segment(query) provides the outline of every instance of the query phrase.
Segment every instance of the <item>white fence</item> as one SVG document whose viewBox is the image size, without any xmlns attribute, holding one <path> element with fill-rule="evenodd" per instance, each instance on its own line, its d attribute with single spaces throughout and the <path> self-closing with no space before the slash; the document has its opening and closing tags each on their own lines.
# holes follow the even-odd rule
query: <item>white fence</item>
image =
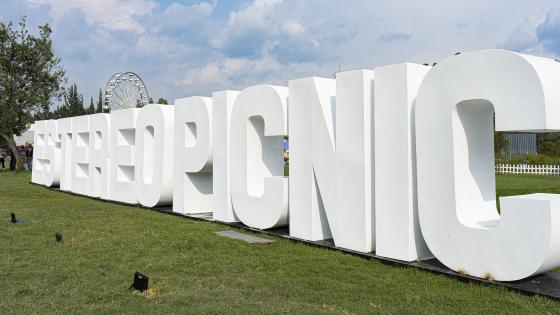
<svg viewBox="0 0 560 315">
<path fill-rule="evenodd" d="M 560 165 L 535 165 L 513 164 L 496 164 L 495 169 L 497 174 L 522 174 L 545 175 L 551 175 L 560 176 Z"/>
</svg>

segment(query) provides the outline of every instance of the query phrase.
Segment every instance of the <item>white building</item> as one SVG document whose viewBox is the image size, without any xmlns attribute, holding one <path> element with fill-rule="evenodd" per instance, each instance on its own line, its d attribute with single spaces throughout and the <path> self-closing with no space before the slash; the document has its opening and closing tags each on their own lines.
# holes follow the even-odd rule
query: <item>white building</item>
<svg viewBox="0 0 560 315">
<path fill-rule="evenodd" d="M 25 145 L 28 143 L 33 143 L 34 139 L 34 125 L 33 123 L 30 127 L 19 136 L 14 135 L 14 140 L 17 146 L 18 145 Z"/>
</svg>

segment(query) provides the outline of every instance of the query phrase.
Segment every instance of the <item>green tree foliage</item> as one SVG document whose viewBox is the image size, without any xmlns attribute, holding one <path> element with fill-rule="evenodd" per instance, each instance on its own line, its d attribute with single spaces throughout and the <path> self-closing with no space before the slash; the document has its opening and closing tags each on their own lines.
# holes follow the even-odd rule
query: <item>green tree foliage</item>
<svg viewBox="0 0 560 315">
<path fill-rule="evenodd" d="M 73 84 L 67 91 L 64 97 L 65 101 L 65 106 L 67 106 L 70 112 L 70 116 L 77 116 L 85 114 L 85 110 L 83 101 L 83 97 L 78 91 L 77 84 Z"/>
<path fill-rule="evenodd" d="M 83 97 L 78 91 L 77 84 L 73 84 L 65 91 L 64 96 L 64 104 L 56 109 L 53 114 L 54 118 L 58 119 L 61 118 L 77 116 L 86 114 L 83 102 Z"/>
<path fill-rule="evenodd" d="M 99 94 L 96 109 L 96 113 L 102 113 L 104 112 L 103 105 L 103 95 L 101 89 L 99 89 Z"/>
<path fill-rule="evenodd" d="M 159 98 L 157 104 L 163 104 L 167 105 L 168 103 L 168 101 L 167 100 L 163 98 Z"/>
<path fill-rule="evenodd" d="M 553 157 L 560 157 L 560 143 L 556 142 L 544 142 L 540 152 L 545 155 L 547 155 Z"/>
<path fill-rule="evenodd" d="M 90 97 L 90 104 L 87 110 L 86 109 L 86 114 L 93 114 L 97 111 L 96 110 L 93 100 L 93 97 Z"/>
<path fill-rule="evenodd" d="M 560 133 L 556 132 L 552 132 L 550 133 L 537 133 L 537 154 L 530 154 L 526 156 L 521 156 L 508 158 L 504 156 L 495 155 L 499 163 L 512 164 L 550 165 L 560 165 Z M 498 141 L 498 135 L 495 138 L 495 148 Z M 505 140 L 507 146 L 507 139 L 506 141 Z"/>
<path fill-rule="evenodd" d="M 554 157 L 560 157 L 560 133 L 556 132 L 552 132 L 550 133 L 541 133 L 537 134 L 537 153 L 543 154 Z"/>
<path fill-rule="evenodd" d="M 560 165 L 560 157 L 556 156 L 551 156 L 544 154 L 530 154 L 526 156 L 511 157 L 513 158 L 499 160 L 498 163 L 509 164 L 518 164 L 541 165 Z"/>
<path fill-rule="evenodd" d="M 53 98 L 60 97 L 65 80 L 65 73 L 62 67 L 60 58 L 55 55 L 51 38 L 52 31 L 48 24 L 39 27 L 37 35 L 31 34 L 27 30 L 25 17 L 15 26 L 11 23 L 0 22 L 0 135 L 15 152 L 15 143 L 13 139 L 14 134 L 18 135 L 25 131 L 36 117 L 43 117 L 50 118 L 49 106 Z M 16 169 L 21 169 L 21 160 L 19 154 L 16 154 Z"/>
<path fill-rule="evenodd" d="M 505 132 L 495 132 L 494 135 L 494 149 L 495 157 L 498 158 L 502 158 L 507 148 L 508 142 L 505 136 Z"/>
<path fill-rule="evenodd" d="M 45 100 L 40 104 L 40 108 L 35 112 L 34 116 L 34 120 L 45 120 L 52 119 L 53 115 L 50 108 L 51 104 L 50 100 Z"/>
</svg>

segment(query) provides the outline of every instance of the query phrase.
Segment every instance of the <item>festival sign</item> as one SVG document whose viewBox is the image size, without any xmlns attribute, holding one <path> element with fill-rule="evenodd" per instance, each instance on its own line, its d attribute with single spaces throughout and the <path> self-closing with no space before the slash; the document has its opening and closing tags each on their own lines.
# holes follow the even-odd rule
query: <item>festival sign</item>
<svg viewBox="0 0 560 315">
<path fill-rule="evenodd" d="M 313 241 L 332 238 L 338 247 L 404 261 L 436 258 L 452 270 L 475 277 L 505 281 L 514 281 L 560 267 L 560 194 L 535 194 L 500 198 L 501 211 L 496 208 L 493 142 L 494 131 L 560 131 L 560 63 L 553 60 L 501 50 L 480 50 L 450 57 L 432 67 L 409 63 L 338 73 L 334 79 L 313 77 L 291 80 L 287 86 L 261 85 L 247 87 L 241 91 L 218 91 L 207 97 L 194 96 L 176 100 L 174 106 L 150 104 L 144 107 L 115 110 L 110 113 L 36 122 L 32 182 L 87 196 L 149 207 L 172 206 L 174 212 L 185 214 L 212 213 L 216 222 L 239 222 L 258 230 L 288 226 L 292 237 Z M 288 135 L 290 144 L 289 177 L 284 177 L 283 140 Z"/>
</svg>

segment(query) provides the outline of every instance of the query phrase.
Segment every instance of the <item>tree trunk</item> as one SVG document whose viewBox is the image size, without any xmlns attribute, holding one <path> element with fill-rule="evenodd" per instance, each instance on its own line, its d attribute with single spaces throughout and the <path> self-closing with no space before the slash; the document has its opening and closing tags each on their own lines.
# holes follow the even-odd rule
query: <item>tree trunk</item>
<svg viewBox="0 0 560 315">
<path fill-rule="evenodd" d="M 15 140 L 14 142 L 13 136 L 11 137 L 3 133 L 0 133 L 0 136 L 6 140 L 6 141 L 9 145 L 11 149 L 14 154 L 16 161 L 16 167 L 15 171 L 18 172 L 20 169 L 21 171 L 22 164 L 21 157 L 18 150 L 17 151 Z"/>
</svg>

